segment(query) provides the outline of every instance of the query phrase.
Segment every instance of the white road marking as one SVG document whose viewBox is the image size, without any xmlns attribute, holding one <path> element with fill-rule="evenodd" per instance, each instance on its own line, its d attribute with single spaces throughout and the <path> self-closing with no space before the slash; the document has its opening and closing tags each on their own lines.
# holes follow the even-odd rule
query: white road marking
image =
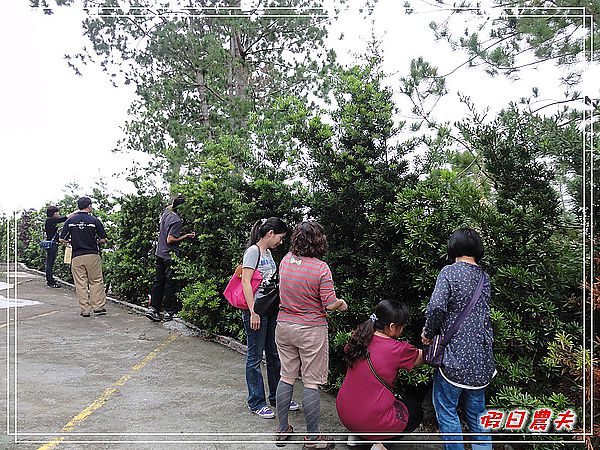
<svg viewBox="0 0 600 450">
<path fill-rule="evenodd" d="M 33 274 L 25 272 L 16 272 L 10 271 L 9 274 L 10 278 L 42 278 L 42 276 L 41 275 Z M 6 272 L 3 272 L 3 278 L 6 278 Z"/>
<path fill-rule="evenodd" d="M 5 297 L 0 295 L 0 309 L 5 309 L 13 307 L 20 307 L 36 305 L 42 303 L 40 302 L 31 300 L 19 299 L 14 299 L 12 298 L 8 299 Z"/>
</svg>

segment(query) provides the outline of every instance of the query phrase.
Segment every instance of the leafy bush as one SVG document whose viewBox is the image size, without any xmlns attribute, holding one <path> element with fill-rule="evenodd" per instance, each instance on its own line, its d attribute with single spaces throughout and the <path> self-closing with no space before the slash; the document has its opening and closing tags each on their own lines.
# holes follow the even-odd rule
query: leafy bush
<svg viewBox="0 0 600 450">
<path fill-rule="evenodd" d="M 225 154 L 230 140 L 224 139 L 219 153 L 217 146 L 211 149 L 215 154 L 200 161 L 198 174 L 185 176 L 176 187 L 177 191 L 186 196 L 186 201 L 180 208 L 185 230 L 196 231 L 196 239 L 184 241 L 181 246 L 181 256 L 178 262 L 179 277 L 183 288 L 180 294 L 184 308 L 184 315 L 192 322 L 212 332 L 241 337 L 243 328 L 239 312 L 230 307 L 221 295 L 235 267 L 241 259 L 250 230 L 258 218 L 276 216 L 291 224 L 299 219 L 298 200 L 294 193 L 294 186 L 264 176 L 264 172 L 270 170 L 257 164 L 253 169 L 253 178 L 237 170 L 233 162 Z M 273 256 L 280 259 L 283 255 L 281 250 Z"/>
<path fill-rule="evenodd" d="M 146 304 L 152 281 L 154 275 L 155 259 L 154 255 L 157 238 L 159 217 L 166 200 L 159 194 L 146 194 L 140 193 L 136 195 L 124 195 L 119 200 L 120 210 L 112 215 L 114 233 L 109 236 L 111 251 L 103 253 L 105 281 L 110 290 L 117 296 L 137 304 Z"/>
</svg>

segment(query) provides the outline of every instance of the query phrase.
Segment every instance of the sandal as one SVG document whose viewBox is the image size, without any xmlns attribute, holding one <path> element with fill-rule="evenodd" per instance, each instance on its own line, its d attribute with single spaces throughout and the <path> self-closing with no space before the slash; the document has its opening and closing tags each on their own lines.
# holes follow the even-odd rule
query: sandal
<svg viewBox="0 0 600 450">
<path fill-rule="evenodd" d="M 304 441 L 303 448 L 306 449 L 333 449 L 335 446 L 335 442 L 331 442 L 335 439 L 329 436 L 321 435 L 315 440 L 307 439 L 307 436 L 304 437 Z"/>
<path fill-rule="evenodd" d="M 294 431 L 293 426 L 288 424 L 288 428 L 285 432 L 279 431 L 276 432 L 275 440 L 276 442 L 276 446 L 280 447 L 284 447 L 287 443 L 284 441 L 289 440 L 289 439 L 291 435 Z"/>
</svg>

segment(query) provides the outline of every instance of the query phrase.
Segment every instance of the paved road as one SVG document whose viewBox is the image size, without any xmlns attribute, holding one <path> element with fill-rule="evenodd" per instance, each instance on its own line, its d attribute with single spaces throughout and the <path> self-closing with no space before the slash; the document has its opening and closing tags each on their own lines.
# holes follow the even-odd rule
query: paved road
<svg viewBox="0 0 600 450">
<path fill-rule="evenodd" d="M 272 433 L 276 425 L 274 420 L 261 419 L 247 411 L 245 404 L 244 356 L 227 347 L 196 336 L 179 323 L 163 325 L 150 322 L 144 317 L 109 302 L 107 316 L 80 318 L 74 291 L 67 288 L 49 289 L 38 274 L 19 272 L 16 277 L 18 299 L 41 302 L 16 308 L 16 324 L 13 309 L 0 309 L 0 342 L 4 351 L 0 352 L 3 386 L 8 395 L 10 408 L 6 426 L 13 435 L 0 436 L 0 447 L 15 449 L 44 448 L 144 449 L 181 448 L 208 449 L 235 448 L 244 449 L 273 448 Z M 335 411 L 335 399 L 328 395 L 322 395 L 322 431 L 344 433 Z M 305 430 L 302 412 L 290 412 L 290 419 L 298 431 Z M 406 443 L 392 448 L 410 449 L 414 448 L 437 449 L 441 446 Z M 7 416 L 7 398 L 2 394 L 0 406 Z M 0 266 L 0 283 L 7 280 Z M 340 442 L 336 448 L 349 448 Z M 0 289 L 0 295 L 7 296 L 6 291 Z M 18 435 L 16 445 L 14 435 L 16 428 Z M 300 446 L 287 445 L 291 450 Z"/>
</svg>

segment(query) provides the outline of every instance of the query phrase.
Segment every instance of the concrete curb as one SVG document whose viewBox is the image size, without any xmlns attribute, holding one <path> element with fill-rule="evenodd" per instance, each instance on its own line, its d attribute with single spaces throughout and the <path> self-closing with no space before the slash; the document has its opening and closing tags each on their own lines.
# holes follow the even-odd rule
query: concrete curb
<svg viewBox="0 0 600 450">
<path fill-rule="evenodd" d="M 180 318 L 176 317 L 173 321 L 183 326 L 191 333 L 205 340 L 215 342 L 231 349 L 246 356 L 247 346 L 236 340 L 230 337 L 214 334 L 200 328 Z M 122 308 L 130 311 L 139 315 L 144 315 L 146 311 L 144 307 L 111 297 L 107 295 L 107 300 Z M 30 268 L 23 263 L 18 263 L 21 270 L 45 276 L 45 272 Z M 55 278 L 60 284 L 74 291 L 76 286 L 59 278 Z"/>
</svg>

